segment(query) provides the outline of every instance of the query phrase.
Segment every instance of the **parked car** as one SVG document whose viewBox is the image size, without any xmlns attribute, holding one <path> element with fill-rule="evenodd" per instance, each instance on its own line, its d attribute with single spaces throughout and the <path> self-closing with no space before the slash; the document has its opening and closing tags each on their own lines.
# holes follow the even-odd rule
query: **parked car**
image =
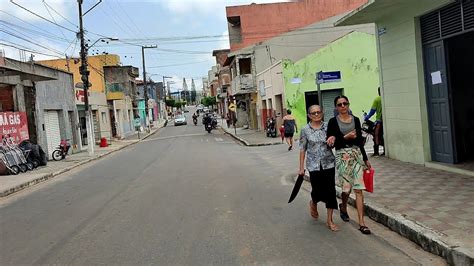
<svg viewBox="0 0 474 266">
<path fill-rule="evenodd" d="M 177 114 L 174 120 L 174 124 L 175 126 L 182 125 L 187 125 L 186 117 L 184 115 L 180 114 L 178 116 Z"/>
</svg>

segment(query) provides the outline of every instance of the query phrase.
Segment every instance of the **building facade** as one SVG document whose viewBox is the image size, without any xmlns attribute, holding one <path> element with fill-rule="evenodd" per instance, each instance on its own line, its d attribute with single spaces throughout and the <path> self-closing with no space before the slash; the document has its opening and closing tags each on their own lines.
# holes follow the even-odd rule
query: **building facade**
<svg viewBox="0 0 474 266">
<path fill-rule="evenodd" d="M 474 55 L 472 47 L 474 47 L 474 1 L 464 1 L 439 0 L 431 1 L 423 0 L 416 3 L 409 1 L 398 1 L 394 3 L 378 0 L 372 0 L 360 9 L 349 14 L 336 24 L 344 26 L 372 22 L 376 23 L 378 30 L 378 54 L 381 72 L 385 141 L 388 155 L 392 158 L 415 163 L 437 165 L 436 162 L 452 163 L 469 163 L 474 159 L 469 150 L 474 147 L 474 120 L 467 115 L 471 109 L 470 99 L 474 98 L 469 79 L 474 73 Z"/>
<path fill-rule="evenodd" d="M 290 2 L 233 6 L 226 7 L 226 13 L 231 51 L 238 50 L 263 41 L 270 38 L 286 33 L 339 14 L 353 10 L 367 2 L 367 0 L 300 0 Z"/>
<path fill-rule="evenodd" d="M 117 55 L 99 55 L 95 56 L 88 56 L 89 78 L 91 85 L 89 88 L 90 93 L 89 98 L 90 108 L 92 115 L 93 128 L 95 140 L 97 142 L 103 137 L 111 139 L 112 135 L 111 133 L 112 129 L 110 123 L 110 118 L 109 109 L 105 92 L 106 86 L 105 88 L 104 66 L 118 66 L 120 63 L 120 57 Z M 75 95 L 83 101 L 84 92 L 81 86 L 82 83 L 79 68 L 81 64 L 81 60 L 77 58 L 68 58 L 64 59 L 59 59 L 38 61 L 38 63 L 44 65 L 72 73 L 75 86 Z M 79 122 L 81 130 L 83 145 L 88 145 L 87 140 L 85 110 L 85 105 L 82 104 L 77 105 L 79 116 Z"/>
<path fill-rule="evenodd" d="M 307 116 L 307 110 L 311 105 L 318 104 L 322 106 L 324 114 L 324 120 L 327 121 L 334 116 L 334 98 L 339 95 L 346 95 L 350 101 L 350 108 L 354 115 L 362 119 L 362 111 L 369 111 L 373 101 L 376 96 L 379 85 L 379 77 L 376 47 L 374 35 L 361 32 L 352 32 L 302 59 L 295 62 L 288 60 L 283 60 L 282 67 L 285 91 L 285 108 L 291 109 L 299 129 L 303 127 L 308 121 Z M 318 71 L 341 71 L 341 82 L 320 84 L 323 103 L 319 103 L 315 77 Z"/>
<path fill-rule="evenodd" d="M 8 58 L 0 57 L 0 68 L 1 72 L 0 79 L 0 105 L 2 114 L 11 114 L 19 119 L 11 119 L 7 122 L 2 118 L 2 136 L 9 136 L 14 138 L 17 143 L 23 140 L 28 139 L 35 143 L 39 144 L 52 160 L 52 153 L 62 139 L 69 139 L 72 146 L 71 152 L 80 151 L 81 147 L 78 118 L 78 114 L 74 99 L 73 76 L 69 73 L 37 64 L 33 62 L 23 62 Z M 13 128 L 14 124 L 25 123 L 25 128 Z M 14 130 L 5 131 L 7 124 Z M 19 135 L 16 131 L 21 130 Z"/>
<path fill-rule="evenodd" d="M 104 71 L 106 90 L 106 95 L 108 103 L 110 122 L 112 137 L 120 139 L 124 138 L 135 133 L 135 129 L 133 124 L 134 112 L 134 106 L 136 106 L 137 90 L 135 80 L 139 74 L 138 68 L 130 66 L 103 66 Z"/>
</svg>

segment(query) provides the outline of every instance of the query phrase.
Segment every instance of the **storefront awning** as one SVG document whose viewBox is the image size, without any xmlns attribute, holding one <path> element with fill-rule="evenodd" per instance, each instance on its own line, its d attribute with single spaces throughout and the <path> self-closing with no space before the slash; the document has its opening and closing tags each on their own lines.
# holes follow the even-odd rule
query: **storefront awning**
<svg viewBox="0 0 474 266">
<path fill-rule="evenodd" d="M 376 22 L 387 16 L 397 16 L 400 12 L 409 9 L 414 11 L 415 16 L 421 15 L 441 6 L 457 1 L 455 0 L 419 0 L 415 1 L 411 0 L 368 0 L 368 2 L 343 17 L 334 24 L 337 26 L 346 26 Z"/>
</svg>

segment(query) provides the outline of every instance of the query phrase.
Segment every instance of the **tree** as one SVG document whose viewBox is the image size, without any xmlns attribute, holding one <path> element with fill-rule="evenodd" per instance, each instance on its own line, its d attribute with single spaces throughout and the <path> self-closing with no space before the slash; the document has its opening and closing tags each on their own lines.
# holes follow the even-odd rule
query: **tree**
<svg viewBox="0 0 474 266">
<path fill-rule="evenodd" d="M 208 107 L 210 106 L 214 106 L 216 103 L 216 98 L 212 96 L 210 96 L 202 98 L 201 102 L 204 106 Z"/>
<path fill-rule="evenodd" d="M 173 99 L 166 99 L 165 102 L 166 106 L 171 107 L 175 107 L 175 102 L 177 102 Z"/>
</svg>

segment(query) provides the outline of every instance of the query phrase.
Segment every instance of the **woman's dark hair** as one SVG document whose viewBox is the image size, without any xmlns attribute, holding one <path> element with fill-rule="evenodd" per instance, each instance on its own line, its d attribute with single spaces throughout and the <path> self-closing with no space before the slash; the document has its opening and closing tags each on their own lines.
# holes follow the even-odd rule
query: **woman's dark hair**
<svg viewBox="0 0 474 266">
<path fill-rule="evenodd" d="M 289 116 L 291 114 L 291 110 L 289 109 L 286 111 Z"/>
<path fill-rule="evenodd" d="M 346 99 L 349 103 L 349 101 L 347 97 L 343 95 L 338 95 L 340 96 L 336 96 L 334 100 L 334 106 L 337 106 L 337 101 L 342 98 Z"/>
</svg>

